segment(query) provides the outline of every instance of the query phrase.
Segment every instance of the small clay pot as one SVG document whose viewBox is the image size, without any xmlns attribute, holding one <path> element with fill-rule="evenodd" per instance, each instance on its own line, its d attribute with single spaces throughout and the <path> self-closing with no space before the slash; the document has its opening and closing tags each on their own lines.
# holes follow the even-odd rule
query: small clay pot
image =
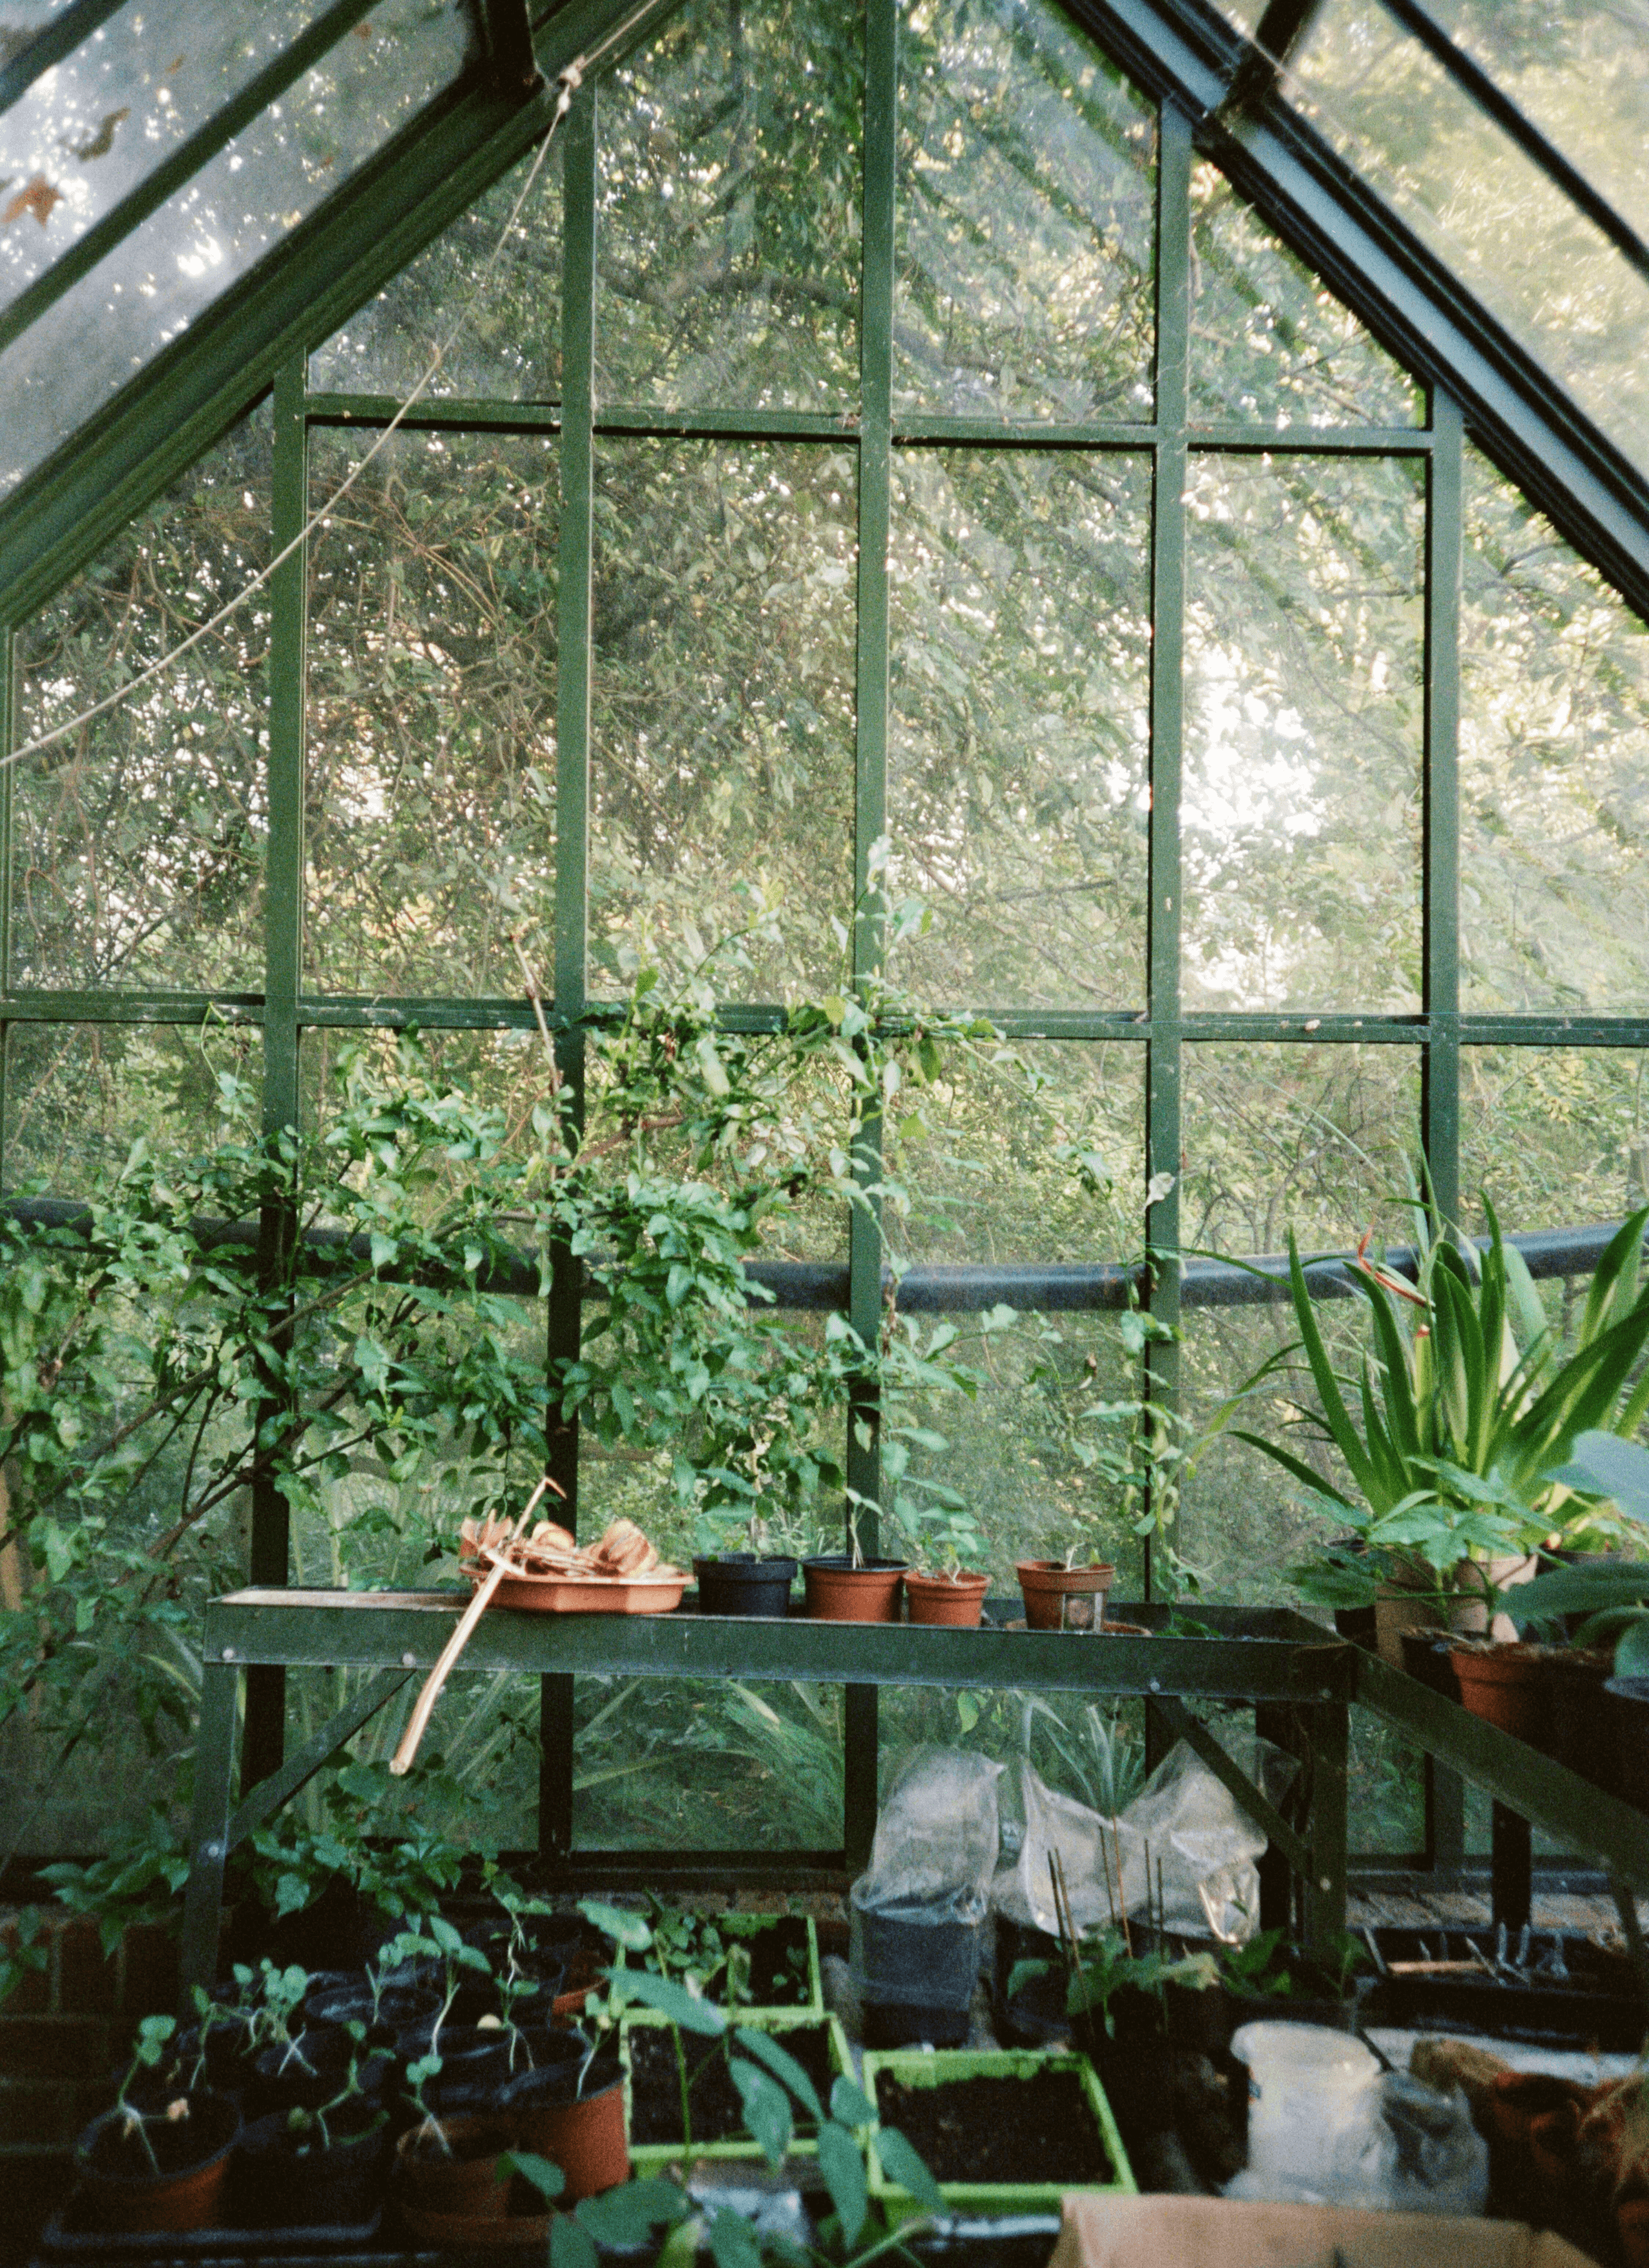
<svg viewBox="0 0 1649 2268">
<path fill-rule="evenodd" d="M 728 1553 L 710 1557 L 695 1557 L 692 1565 L 698 1589 L 698 1611 L 703 1614 L 748 1617 L 782 1618 L 787 1616 L 791 1587 L 799 1564 L 793 1557 L 758 1557 L 752 1553 Z"/>
<path fill-rule="evenodd" d="M 848 1555 L 827 1555 L 803 1562 L 806 1615 L 812 1618 L 859 1623 L 891 1623 L 896 1621 L 901 1581 L 907 1571 L 906 1563 L 887 1559 L 872 1559 L 855 1568 Z"/>
<path fill-rule="evenodd" d="M 1622 2258 L 1627 2268 L 1649 2268 L 1649 2196 L 1638 2194 L 1616 2200 L 1615 2208 L 1616 2224 Z"/>
<path fill-rule="evenodd" d="M 1547 1726 L 1551 1672 L 1549 1649 L 1528 1643 L 1491 1643 L 1477 1646 L 1454 1643 L 1449 1658 L 1460 1683 L 1461 1701 L 1468 1712 L 1520 1739 L 1537 1745 Z"/>
<path fill-rule="evenodd" d="M 505 2088 L 500 2100 L 519 2147 L 546 2157 L 560 2167 L 566 2180 L 562 2202 L 569 2205 L 620 2185 L 629 2178 L 622 2077 L 610 2063 L 602 2062 L 587 2075 L 585 2094 L 547 2098 L 531 2073 Z"/>
<path fill-rule="evenodd" d="M 158 2175 L 150 2168 L 136 2139 L 122 2139 L 126 2115 L 117 2107 L 102 2114 L 83 2131 L 75 2146 L 75 2169 L 85 2196 L 89 2217 L 98 2228 L 133 2233 L 181 2232 L 218 2225 L 229 2175 L 232 2149 L 241 2128 L 239 2109 L 231 2097 L 203 2091 L 188 2097 L 191 2110 L 188 2121 L 150 2120 L 146 2130 L 161 2164 Z"/>
<path fill-rule="evenodd" d="M 1115 1582 L 1115 1565 L 1104 1562 L 1068 1568 L 1060 1561 L 1042 1559 L 1015 1563 L 1025 1608 L 1027 1627 L 1031 1630 L 1095 1629 L 1102 1624 L 1105 1595 Z"/>
<path fill-rule="evenodd" d="M 989 1582 L 988 1575 L 963 1571 L 953 1577 L 907 1572 L 903 1579 L 909 1623 L 914 1624 L 968 1627 L 979 1627 Z"/>
<path fill-rule="evenodd" d="M 329 2143 L 322 2148 L 318 2133 L 294 2135 L 278 2112 L 242 2130 L 234 2152 L 234 2212 L 237 2223 L 254 2228 L 358 2228 L 372 2220 L 381 2199 L 392 2139 L 386 2116 L 374 2102 L 359 2101 L 328 2117 Z"/>
</svg>

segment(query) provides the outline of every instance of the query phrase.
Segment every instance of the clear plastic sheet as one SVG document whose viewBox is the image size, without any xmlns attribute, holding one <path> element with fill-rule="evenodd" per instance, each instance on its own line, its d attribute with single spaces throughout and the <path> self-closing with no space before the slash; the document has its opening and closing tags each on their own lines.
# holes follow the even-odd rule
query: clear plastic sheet
<svg viewBox="0 0 1649 2268">
<path fill-rule="evenodd" d="M 1166 1927 L 1177 1934 L 1246 1943 L 1258 1927 L 1258 1860 L 1268 1841 L 1225 1787 L 1184 1743 L 1177 1743 L 1134 1800 L 1114 1821 L 1048 1787 L 1027 1761 L 1018 1768 L 1027 1826 L 1018 1856 L 997 1875 L 991 1903 L 1012 1920 L 1058 1934 L 1049 1860 L 1056 1854 L 1074 1926 L 1081 1933 L 1104 1927 L 1119 1913 L 1161 1910 Z M 1297 1766 L 1281 1749 L 1253 1738 L 1234 1758 L 1273 1801 L 1283 1793 Z"/>
<path fill-rule="evenodd" d="M 853 1887 L 852 1902 L 863 1913 L 922 1909 L 931 1922 L 975 1925 L 983 1918 L 998 1848 L 997 1778 L 1005 1767 L 991 1759 L 958 1750 L 930 1746 L 917 1749 L 895 1767 L 880 1811 L 869 1868 Z"/>
</svg>

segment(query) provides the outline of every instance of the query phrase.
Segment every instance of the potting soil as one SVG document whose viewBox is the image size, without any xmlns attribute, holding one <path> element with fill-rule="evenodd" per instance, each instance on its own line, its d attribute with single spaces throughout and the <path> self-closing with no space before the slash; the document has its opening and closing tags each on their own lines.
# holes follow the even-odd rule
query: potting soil
<svg viewBox="0 0 1649 2268">
<path fill-rule="evenodd" d="M 636 2027 L 629 2034 L 631 2075 L 631 2145 L 683 2143 L 680 2088 L 674 2036 L 667 2028 Z M 682 2037 L 690 2078 L 688 2098 L 694 2145 L 747 2139 L 741 2101 L 728 2069 L 726 2049 L 732 2042 L 713 2043 L 690 2035 Z M 827 2104 L 834 2075 L 827 2025 L 790 2027 L 773 2035 L 777 2043 L 796 2059 Z M 798 2131 L 810 2131 L 813 2123 L 793 2103 Z"/>
<path fill-rule="evenodd" d="M 806 1921 L 792 1917 L 770 1923 L 747 1939 L 731 1941 L 742 1944 L 750 1955 L 748 2000 L 753 2007 L 805 2007 L 810 1992 Z"/>
<path fill-rule="evenodd" d="M 900 2129 L 939 2181 L 975 2183 L 1093 2183 L 1111 2180 L 1113 2171 L 1096 2119 L 1074 2072 L 1041 2071 L 1027 2078 L 981 2076 L 927 2086 L 908 2086 L 884 2073 L 876 2076 L 877 2105 L 881 2120 Z"/>
</svg>

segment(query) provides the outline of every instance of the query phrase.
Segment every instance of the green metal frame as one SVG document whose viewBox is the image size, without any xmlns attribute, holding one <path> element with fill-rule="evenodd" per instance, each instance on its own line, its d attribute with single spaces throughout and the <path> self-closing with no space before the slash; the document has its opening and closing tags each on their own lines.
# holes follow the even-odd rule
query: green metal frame
<svg viewBox="0 0 1649 2268">
<path fill-rule="evenodd" d="M 1307 1941 L 1323 1944 L 1344 1917 L 1346 1720 L 1355 1674 L 1352 1650 L 1289 1609 L 1204 1609 L 1198 1621 L 1212 1636 L 1176 1635 L 1164 1608 L 1126 1609 L 1156 1624 L 1152 1636 L 1095 1639 L 1000 1627 L 1005 1601 L 982 1630 L 700 1616 L 687 1609 L 666 1616 L 539 1615 L 497 1609 L 483 1616 L 467 1648 L 467 1669 L 570 1681 L 577 1675 L 768 1679 L 845 1684 L 849 1691 L 889 1685 L 1153 1697 L 1177 1709 L 1176 1697 L 1256 1704 L 1285 1724 L 1307 1765 L 1308 1818 L 1279 1837 L 1277 1846 L 1301 1874 L 1301 1918 Z M 467 1593 L 336 1593 L 263 1587 L 213 1601 L 205 1615 L 202 1707 L 182 1951 L 182 1992 L 213 1976 L 226 1859 L 237 1843 L 301 1785 L 412 1675 L 437 1661 Z M 291 1667 L 370 1670 L 374 1681 L 313 1738 L 301 1757 L 268 1775 L 233 1808 L 237 1683 Z M 1199 1726 L 1198 1751 L 1219 1754 L 1221 1779 L 1269 1834 L 1286 1822 Z M 592 1870 L 586 1853 L 552 1859 L 552 1877 L 586 1881 Z M 846 1850 L 805 1856 L 843 1870 L 859 1862 Z M 644 1853 L 629 1853 L 639 1874 L 657 1879 Z M 773 1853 L 787 1870 L 804 1854 Z"/>
<path fill-rule="evenodd" d="M 1058 425 L 904 414 L 892 405 L 898 0 L 866 0 L 859 409 L 856 414 L 660 409 L 594 399 L 598 88 L 582 88 L 565 125 L 562 401 L 428 399 L 403 421 L 409 428 L 558 436 L 561 483 L 557 828 L 553 1020 L 563 1076 L 580 1091 L 585 1027 L 611 1006 L 588 996 L 587 956 L 593 464 L 603 437 L 720 438 L 846 446 L 857 454 L 858 526 L 855 881 L 865 892 L 869 847 L 887 827 L 888 547 L 892 451 L 905 446 L 1146 454 L 1152 460 L 1148 997 L 1142 1010 L 997 1012 L 1010 1035 L 1143 1047 L 1146 1098 L 1145 1173 L 1177 1176 L 1148 1214 L 1153 1257 L 1176 1251 L 1183 1049 L 1196 1041 L 1389 1045 L 1415 1050 L 1421 1074 L 1423 1139 L 1440 1202 L 1457 1204 L 1461 1045 L 1649 1047 L 1649 1017 L 1464 1016 L 1459 998 L 1457 762 L 1462 451 L 1469 409 L 1476 433 L 1515 430 L 1526 457 L 1544 429 L 1504 371 L 1488 377 L 1476 334 L 1462 334 L 1461 394 L 1433 385 L 1424 426 L 1316 430 L 1190 423 L 1188 392 L 1191 167 L 1196 150 L 1211 147 L 1271 217 L 1417 367 L 1447 361 L 1455 333 L 1434 329 L 1424 357 L 1415 349 L 1429 285 L 1417 274 L 1398 291 L 1388 247 L 1354 291 L 1326 246 L 1334 201 L 1259 97 L 1254 117 L 1215 126 L 1235 51 L 1186 43 L 1180 0 L 1068 0 L 1159 99 L 1155 399 L 1150 419 Z M 1185 1013 L 1180 1004 L 1186 467 L 1196 453 L 1414 459 L 1425 469 L 1424 1002 L 1416 1015 Z M 308 390 L 306 356 L 526 152 L 548 125 L 563 65 L 622 29 L 629 45 L 648 35 L 623 0 L 583 0 L 536 16 L 538 82 L 528 81 L 520 0 L 491 0 L 483 59 L 135 381 L 94 435 L 82 435 L 0 507 L 0 733 L 14 746 L 10 633 L 264 393 L 273 389 L 273 535 L 277 549 L 303 528 L 312 430 L 381 429 L 397 411 L 392 398 Z M 260 992 L 0 992 L 0 1040 L 18 1022 L 195 1023 L 210 1012 L 262 1027 L 267 1123 L 296 1122 L 305 1029 L 405 1027 L 524 1030 L 534 1017 L 525 999 L 327 997 L 303 989 L 302 934 L 306 562 L 301 546 L 272 578 L 266 966 Z M 572 1854 L 572 1644 L 562 1642 L 541 1675 L 541 1849 L 556 1861 Z M 862 1859 L 874 1824 L 877 1672 L 873 1644 L 842 1656 L 848 1679 L 843 1849 Z M 1599 460 L 1557 452 L 1550 463 L 1586 472 L 1573 511 L 1554 515 L 1574 541 L 1609 522 L 1592 555 L 1618 566 L 1630 500 L 1597 488 Z M 248 1702 L 247 1775 L 261 1783 L 282 1764 L 282 1660 L 258 1661 Z M 845 1270 L 845 1306 L 867 1337 L 882 1311 L 882 1255 L 873 1220 L 855 1210 Z M 564 1357 L 578 1345 L 582 1271 L 564 1252 L 555 1256 L 545 1351 Z M 255 1503 L 249 1574 L 261 1585 L 286 1580 L 285 1504 L 267 1489 Z M 1447 1865 L 1461 1856 L 1461 1790 L 1438 1749 L 1427 1845 Z M 1101 1269 L 1073 1287 L 1021 1285 L 1020 1304 L 1099 1307 L 1122 1296 Z M 9 971 L 11 771 L 0 770 L 0 988 Z M 865 1498 L 880 1493 L 874 1410 L 863 1410 L 869 1446 L 849 1430 L 849 1479 Z M 1152 1403 L 1171 1408 L 1180 1388 L 1175 1348 L 1152 1347 L 1145 1382 Z M 1176 1321 L 1185 1289 L 1179 1267 L 1153 1264 L 1145 1290 L 1156 1313 Z M 577 1517 L 578 1441 L 571 1426 L 552 1440 L 550 1468 Z M 856 977 L 872 976 L 882 946 L 874 896 L 853 940 Z M 760 1005 L 725 1009 L 730 1027 L 771 1028 L 783 1012 Z M 999 1298 L 1012 1270 L 979 1270 L 980 1299 Z M 259 1225 L 266 1250 L 292 1226 L 274 1216 Z M 618 1867 L 635 1854 L 578 1852 L 583 1865 Z M 812 1280 L 779 1294 L 813 1306 L 823 1294 Z M 39 41 L 0 80 L 3 101 Z M 858 1170 L 875 1173 L 874 1128 Z M 85 0 L 61 20 L 90 21 Z"/>
</svg>

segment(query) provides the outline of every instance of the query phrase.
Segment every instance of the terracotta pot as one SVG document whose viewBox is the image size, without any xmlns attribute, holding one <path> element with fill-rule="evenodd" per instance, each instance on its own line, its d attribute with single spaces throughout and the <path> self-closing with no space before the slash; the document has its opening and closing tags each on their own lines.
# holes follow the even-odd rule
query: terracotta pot
<svg viewBox="0 0 1649 2268">
<path fill-rule="evenodd" d="M 907 1571 L 905 1562 L 873 1558 L 855 1568 L 847 1555 L 828 1555 L 803 1562 L 806 1615 L 812 1618 L 850 1622 L 891 1623 L 896 1621 L 901 1581 Z"/>
<path fill-rule="evenodd" d="M 421 2121 L 407 2130 L 397 2141 L 394 2184 L 401 2211 L 463 2217 L 467 2220 L 503 2220 L 507 2213 L 509 2181 L 499 2177 L 501 2154 L 515 2146 L 515 2136 L 508 2122 L 495 2117 L 458 2116 L 438 2122 L 449 2154 L 442 2154 Z"/>
<path fill-rule="evenodd" d="M 180 2232 L 219 2226 L 232 2150 L 242 2124 L 238 2105 L 227 2096 L 204 2093 L 190 2096 L 192 2148 L 185 2163 L 166 2164 L 166 2154 L 180 2152 L 179 2129 L 158 2136 L 164 2170 L 156 2176 L 143 2160 L 140 2147 L 122 2146 L 119 2139 L 125 2114 L 117 2108 L 103 2113 L 83 2132 L 75 2147 L 75 2168 L 86 2196 L 89 2216 L 99 2228 L 135 2233 Z"/>
<path fill-rule="evenodd" d="M 1487 2103 L 1497 2183 L 1514 2197 L 1525 2200 L 1536 2194 L 1554 2198 L 1573 2186 L 1577 2172 L 1577 2141 L 1581 2120 L 1594 2092 L 1549 2073 L 1503 2071 L 1494 2077 Z"/>
<path fill-rule="evenodd" d="M 1547 1648 L 1519 1643 L 1476 1646 L 1455 1645 L 1449 1657 L 1460 1683 L 1461 1701 L 1468 1712 L 1532 1744 L 1539 1742 L 1547 1726 L 1551 1669 Z"/>
<path fill-rule="evenodd" d="M 989 1586 L 988 1575 L 963 1571 L 954 1577 L 907 1572 L 903 1580 L 910 1624 L 972 1627 L 981 1624 L 983 1602 Z"/>
<path fill-rule="evenodd" d="M 569 2205 L 620 2185 L 629 2178 L 622 2079 L 615 2074 L 594 2093 L 560 2102 L 527 2101 L 509 2105 L 506 2112 L 519 2147 L 549 2159 L 560 2167 L 565 2177 L 563 2201 Z"/>
<path fill-rule="evenodd" d="M 1028 1630 L 1092 1629 L 1102 1622 L 1105 1595 L 1115 1582 L 1115 1566 L 1102 1562 L 1067 1569 L 1062 1562 L 1042 1559 L 1015 1564 L 1025 1607 Z"/>
</svg>

